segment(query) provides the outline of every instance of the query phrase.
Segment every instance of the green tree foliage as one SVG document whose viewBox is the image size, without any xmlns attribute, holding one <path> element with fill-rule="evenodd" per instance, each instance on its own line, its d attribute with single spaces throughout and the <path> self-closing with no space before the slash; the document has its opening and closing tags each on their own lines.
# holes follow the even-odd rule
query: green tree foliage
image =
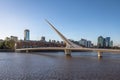
<svg viewBox="0 0 120 80">
<path fill-rule="evenodd" d="M 4 49 L 5 48 L 4 41 L 2 42 L 0 42 L 0 49 Z"/>
<path fill-rule="evenodd" d="M 14 49 L 15 41 L 13 40 L 8 40 L 10 41 L 6 40 L 5 43 L 5 47 L 8 49 Z"/>
<path fill-rule="evenodd" d="M 15 41 L 13 40 L 6 40 L 2 42 L 0 42 L 0 49 L 14 49 Z"/>
</svg>

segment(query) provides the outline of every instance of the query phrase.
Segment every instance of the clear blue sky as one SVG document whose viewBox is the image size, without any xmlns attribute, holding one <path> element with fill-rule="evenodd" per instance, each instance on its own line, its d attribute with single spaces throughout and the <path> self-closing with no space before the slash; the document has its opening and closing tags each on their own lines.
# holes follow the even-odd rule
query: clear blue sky
<svg viewBox="0 0 120 80">
<path fill-rule="evenodd" d="M 49 26 L 45 21 L 44 19 L 48 19 L 56 28 L 68 38 L 70 39 L 79 40 L 82 38 L 84 38 L 93 41 L 95 44 L 97 41 L 97 37 L 101 35 L 105 37 L 110 36 L 113 41 L 114 41 L 115 45 L 116 45 L 120 44 L 120 0 L 0 0 L 0 38 L 3 39 L 7 36 L 11 36 L 11 35 L 20 37 L 19 38 L 19 39 L 23 39 L 24 35 L 23 33 L 25 28 L 30 29 L 30 36 L 31 40 L 38 40 L 42 37 L 40 36 L 46 36 L 47 41 L 49 39 L 61 40 L 57 34 L 53 34 L 55 33 Z"/>
</svg>

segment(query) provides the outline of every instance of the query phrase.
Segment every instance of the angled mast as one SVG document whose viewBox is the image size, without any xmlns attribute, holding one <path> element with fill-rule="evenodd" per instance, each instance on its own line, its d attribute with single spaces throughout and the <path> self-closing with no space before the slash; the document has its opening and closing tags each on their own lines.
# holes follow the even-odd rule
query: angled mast
<svg viewBox="0 0 120 80">
<path fill-rule="evenodd" d="M 71 48 L 72 46 L 72 48 L 79 47 L 81 47 L 75 44 L 70 41 L 57 30 L 48 20 L 45 20 L 56 33 L 61 37 L 64 42 L 65 40 L 66 46 L 67 47 Z"/>
</svg>

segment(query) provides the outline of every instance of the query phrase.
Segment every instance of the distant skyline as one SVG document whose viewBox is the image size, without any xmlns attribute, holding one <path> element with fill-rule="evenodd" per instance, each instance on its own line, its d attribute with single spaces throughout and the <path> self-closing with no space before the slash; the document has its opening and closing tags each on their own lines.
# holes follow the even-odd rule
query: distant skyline
<svg viewBox="0 0 120 80">
<path fill-rule="evenodd" d="M 119 38 L 120 30 L 120 0 L 0 0 L 0 39 L 3 39 L 8 36 L 8 37 L 12 35 L 14 36 L 18 36 L 20 40 L 21 39 L 24 39 L 24 31 L 25 29 L 29 29 L 30 31 L 30 39 L 33 40 L 40 40 L 41 36 L 44 36 L 48 39 L 46 40 L 50 39 L 61 40 L 59 36 L 53 31 L 45 21 L 45 19 L 49 20 L 63 35 L 69 39 L 78 40 L 82 39 L 80 38 L 86 38 L 84 39 L 90 40 L 95 44 L 97 44 L 97 40 L 98 36 L 108 37 L 108 36 L 114 41 L 114 45 L 120 45 L 120 36 Z"/>
</svg>

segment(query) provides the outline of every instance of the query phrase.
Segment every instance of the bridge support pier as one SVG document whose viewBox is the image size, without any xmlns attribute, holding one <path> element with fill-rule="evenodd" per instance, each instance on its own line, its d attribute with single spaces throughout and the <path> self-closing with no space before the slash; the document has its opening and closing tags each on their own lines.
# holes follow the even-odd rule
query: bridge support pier
<svg viewBox="0 0 120 80">
<path fill-rule="evenodd" d="M 99 58 L 102 57 L 103 52 L 98 51 L 98 56 Z"/>
<path fill-rule="evenodd" d="M 27 53 L 30 51 L 26 50 L 26 54 Z"/>
<path fill-rule="evenodd" d="M 67 49 L 63 50 L 65 51 L 65 55 L 67 56 L 71 56 L 71 50 Z"/>
</svg>

